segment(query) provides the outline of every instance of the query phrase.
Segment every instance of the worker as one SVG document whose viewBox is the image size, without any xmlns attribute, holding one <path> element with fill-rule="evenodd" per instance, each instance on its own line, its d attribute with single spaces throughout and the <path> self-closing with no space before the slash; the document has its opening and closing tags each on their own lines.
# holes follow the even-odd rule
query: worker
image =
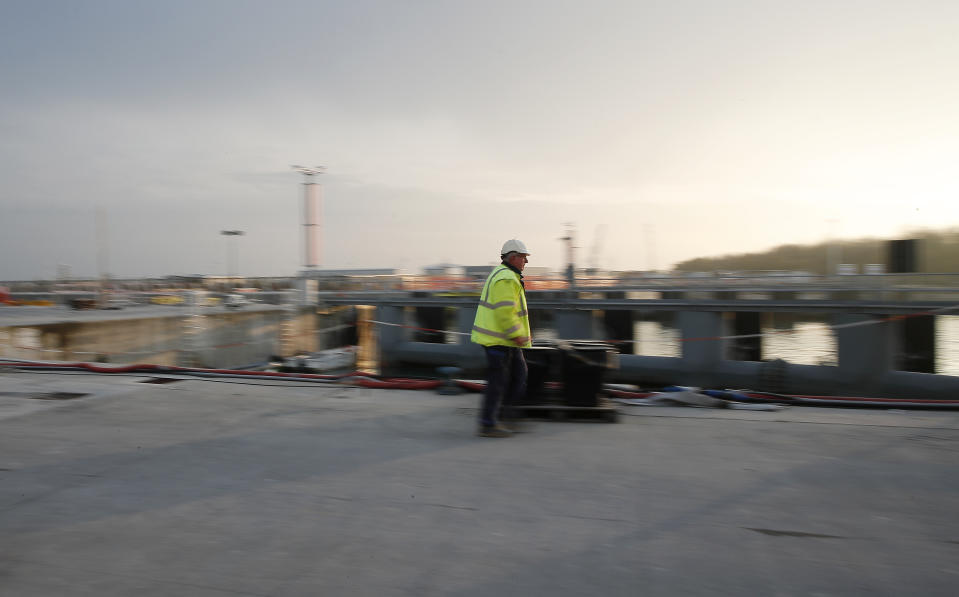
<svg viewBox="0 0 959 597">
<path fill-rule="evenodd" d="M 484 347 L 487 360 L 487 382 L 480 411 L 478 434 L 483 437 L 510 437 L 518 428 L 518 421 L 513 407 L 523 399 L 526 391 L 527 367 L 522 348 L 531 346 L 531 334 L 522 273 L 528 261 L 529 252 L 523 242 L 512 239 L 505 242 L 501 250 L 501 263 L 490 273 L 483 287 L 471 335 L 471 341 Z"/>
</svg>

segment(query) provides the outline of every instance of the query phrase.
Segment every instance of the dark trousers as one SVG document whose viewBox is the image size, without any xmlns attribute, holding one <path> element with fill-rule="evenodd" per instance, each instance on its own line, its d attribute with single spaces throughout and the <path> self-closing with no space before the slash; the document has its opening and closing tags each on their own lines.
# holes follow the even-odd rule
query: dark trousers
<svg viewBox="0 0 959 597">
<path fill-rule="evenodd" d="M 516 417 L 512 407 L 522 401 L 525 396 L 527 380 L 527 366 L 522 349 L 518 347 L 493 346 L 485 348 L 487 359 L 487 384 L 482 403 L 479 423 L 484 426 L 494 426 L 500 418 L 512 419 Z"/>
</svg>

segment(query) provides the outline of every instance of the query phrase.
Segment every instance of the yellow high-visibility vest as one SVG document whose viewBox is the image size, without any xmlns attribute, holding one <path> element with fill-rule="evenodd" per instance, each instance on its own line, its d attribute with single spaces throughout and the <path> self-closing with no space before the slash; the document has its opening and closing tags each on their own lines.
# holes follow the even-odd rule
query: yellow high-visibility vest
<svg viewBox="0 0 959 597">
<path fill-rule="evenodd" d="M 506 265 L 501 265 L 492 271 L 484 285 L 477 310 L 471 335 L 471 341 L 485 346 L 519 346 L 511 339 L 521 337 L 531 337 L 525 293 L 518 274 Z M 524 347 L 530 347 L 532 342 L 527 341 Z"/>
</svg>

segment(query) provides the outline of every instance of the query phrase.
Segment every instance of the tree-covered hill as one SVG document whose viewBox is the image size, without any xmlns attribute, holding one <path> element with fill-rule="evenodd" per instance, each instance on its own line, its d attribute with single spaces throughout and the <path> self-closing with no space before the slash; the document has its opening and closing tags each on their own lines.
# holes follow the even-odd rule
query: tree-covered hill
<svg viewBox="0 0 959 597">
<path fill-rule="evenodd" d="M 857 271 L 863 272 L 865 264 L 886 264 L 888 259 L 888 244 L 891 239 L 880 239 L 868 238 L 810 245 L 783 245 L 761 253 L 738 254 L 691 259 L 677 264 L 674 269 L 682 272 L 727 270 L 734 271 L 779 270 L 800 271 L 823 274 L 829 263 L 841 263 L 857 265 Z M 917 269 L 921 272 L 959 272 L 959 227 L 940 230 L 923 230 L 912 233 L 909 237 L 917 240 Z"/>
</svg>

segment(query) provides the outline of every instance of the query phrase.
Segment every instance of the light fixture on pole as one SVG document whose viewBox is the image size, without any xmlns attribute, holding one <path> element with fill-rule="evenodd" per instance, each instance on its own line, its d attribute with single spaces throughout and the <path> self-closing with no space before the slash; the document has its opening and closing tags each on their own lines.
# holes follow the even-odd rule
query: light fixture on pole
<svg viewBox="0 0 959 597">
<path fill-rule="evenodd" d="M 228 245 L 227 268 L 227 276 L 231 278 L 238 276 L 238 261 L 236 244 L 236 240 L 230 240 Z M 238 230 L 222 230 L 219 234 L 229 237 L 241 236 L 245 234 L 244 231 Z"/>
<path fill-rule="evenodd" d="M 313 270 L 319 265 L 319 241 L 318 237 L 320 232 L 319 216 L 320 214 L 318 185 L 314 180 L 314 176 L 325 172 L 325 167 L 321 166 L 309 167 L 294 164 L 292 168 L 304 175 L 304 243 L 305 261 L 304 265 L 306 270 Z"/>
</svg>

